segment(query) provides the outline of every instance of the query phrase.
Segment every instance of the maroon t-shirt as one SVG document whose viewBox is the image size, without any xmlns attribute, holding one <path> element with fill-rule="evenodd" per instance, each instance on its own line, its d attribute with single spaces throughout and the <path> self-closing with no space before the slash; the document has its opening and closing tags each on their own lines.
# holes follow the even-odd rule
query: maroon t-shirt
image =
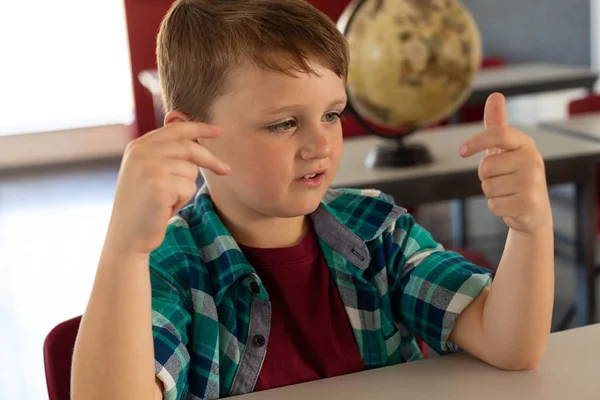
<svg viewBox="0 0 600 400">
<path fill-rule="evenodd" d="M 259 391 L 363 370 L 364 366 L 345 310 L 338 291 L 320 248 L 316 234 L 311 227 L 308 234 L 299 245 L 290 248 L 262 249 L 240 246 L 251 265 L 255 268 L 267 291 L 272 305 L 271 328 L 266 356 L 254 390 Z"/>
</svg>

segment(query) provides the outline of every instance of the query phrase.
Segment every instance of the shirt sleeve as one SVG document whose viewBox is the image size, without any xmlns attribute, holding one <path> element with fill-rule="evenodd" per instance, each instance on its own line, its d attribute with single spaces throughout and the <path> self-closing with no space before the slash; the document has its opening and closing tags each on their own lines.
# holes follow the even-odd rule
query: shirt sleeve
<svg viewBox="0 0 600 400">
<path fill-rule="evenodd" d="M 473 264 L 457 253 L 444 250 L 423 227 L 417 224 L 409 214 L 404 214 L 398 218 L 387 239 L 392 251 L 391 269 L 394 281 L 390 288 L 395 304 L 399 304 L 399 316 L 406 326 L 439 354 L 443 354 L 457 351 L 458 347 L 449 341 L 449 336 L 459 315 L 483 290 L 491 281 L 491 272 Z"/>
<path fill-rule="evenodd" d="M 176 281 L 170 273 L 167 261 L 155 253 L 151 259 L 150 265 L 152 293 L 152 327 L 154 344 L 155 366 L 156 375 L 163 385 L 164 400 L 179 400 L 185 397 L 188 390 L 188 373 L 190 361 L 190 356 L 187 348 L 188 340 L 187 332 L 191 322 L 191 316 L 185 306 L 185 301 L 178 286 Z"/>
</svg>

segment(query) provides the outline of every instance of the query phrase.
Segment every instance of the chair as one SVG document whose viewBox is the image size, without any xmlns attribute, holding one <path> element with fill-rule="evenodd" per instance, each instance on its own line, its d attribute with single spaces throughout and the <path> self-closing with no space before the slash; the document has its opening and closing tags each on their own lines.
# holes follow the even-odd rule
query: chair
<svg viewBox="0 0 600 400">
<path fill-rule="evenodd" d="M 600 113 L 600 94 L 592 94 L 582 98 L 571 101 L 568 105 L 568 112 L 569 116 L 573 116 L 578 115 L 589 113 Z"/>
<path fill-rule="evenodd" d="M 482 61 L 481 66 L 483 69 L 504 66 L 505 62 L 503 58 L 498 56 L 487 56 L 489 57 L 484 57 Z"/>
<path fill-rule="evenodd" d="M 47 387 L 49 395 L 49 400 L 70 400 L 70 388 L 71 366 L 73 352 L 75 341 L 81 320 L 81 316 L 62 322 L 50 331 L 45 340 L 43 348 L 44 356 L 44 362 Z"/>
<path fill-rule="evenodd" d="M 124 0 L 125 13 L 128 35 L 132 81 L 135 107 L 135 128 L 131 138 L 135 138 L 157 128 L 152 97 L 148 91 L 143 87 L 138 78 L 141 71 L 156 69 L 156 37 L 160 23 L 174 0 L 154 0 L 150 1 L 130 0 Z"/>
</svg>

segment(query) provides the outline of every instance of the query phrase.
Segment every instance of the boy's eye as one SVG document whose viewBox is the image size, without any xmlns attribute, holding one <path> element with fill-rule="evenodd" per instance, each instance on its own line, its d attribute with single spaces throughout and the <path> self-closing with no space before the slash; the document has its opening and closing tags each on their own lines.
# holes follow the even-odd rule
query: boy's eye
<svg viewBox="0 0 600 400">
<path fill-rule="evenodd" d="M 268 126 L 267 129 L 271 132 L 284 132 L 293 128 L 296 126 L 296 122 L 293 120 L 288 120 L 277 124 Z"/>
<path fill-rule="evenodd" d="M 326 122 L 334 122 L 341 118 L 341 113 L 337 112 L 330 112 L 326 114 L 325 113 L 324 120 Z"/>
</svg>

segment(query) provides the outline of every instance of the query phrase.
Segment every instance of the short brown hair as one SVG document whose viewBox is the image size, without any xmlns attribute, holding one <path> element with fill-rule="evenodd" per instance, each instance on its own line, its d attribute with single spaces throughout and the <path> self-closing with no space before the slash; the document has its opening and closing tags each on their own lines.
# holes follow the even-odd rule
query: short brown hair
<svg viewBox="0 0 600 400">
<path fill-rule="evenodd" d="M 217 97 L 226 91 L 228 77 L 235 68 L 246 62 L 250 62 L 263 69 L 279 71 L 293 76 L 294 72 L 315 73 L 308 64 L 312 61 L 317 62 L 332 71 L 345 80 L 348 72 L 348 48 L 346 40 L 330 18 L 303 0 L 177 0 L 172 6 L 162 21 L 157 40 L 157 60 L 165 111 L 180 110 L 196 121 L 211 122 L 211 107 Z"/>
</svg>

